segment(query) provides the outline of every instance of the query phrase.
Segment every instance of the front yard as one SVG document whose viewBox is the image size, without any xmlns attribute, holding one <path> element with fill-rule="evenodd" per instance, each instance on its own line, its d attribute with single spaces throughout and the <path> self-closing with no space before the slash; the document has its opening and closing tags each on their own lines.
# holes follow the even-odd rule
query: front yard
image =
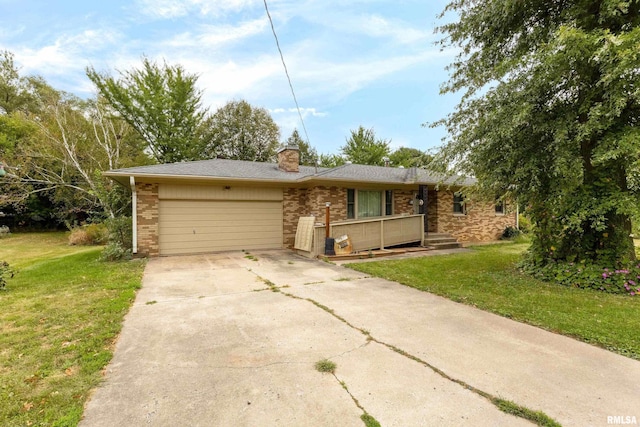
<svg viewBox="0 0 640 427">
<path fill-rule="evenodd" d="M 101 381 L 101 371 L 111 359 L 114 341 L 121 328 L 122 321 L 131 304 L 140 285 L 144 263 L 140 261 L 117 263 L 105 263 L 97 261 L 101 247 L 69 247 L 65 233 L 35 233 L 11 235 L 0 240 L 0 261 L 7 261 L 17 273 L 13 279 L 9 279 L 6 291 L 0 291 L 0 416 L 1 426 L 73 426 L 79 422 L 89 391 Z"/>
<path fill-rule="evenodd" d="M 474 247 L 471 253 L 356 264 L 349 264 L 350 268 L 394 281 L 513 319 L 585 341 L 631 358 L 640 360 L 640 297 L 608 294 L 595 291 L 564 287 L 533 279 L 521 273 L 515 268 L 515 264 L 529 245 L 525 243 L 506 243 L 494 245 Z"/>
</svg>

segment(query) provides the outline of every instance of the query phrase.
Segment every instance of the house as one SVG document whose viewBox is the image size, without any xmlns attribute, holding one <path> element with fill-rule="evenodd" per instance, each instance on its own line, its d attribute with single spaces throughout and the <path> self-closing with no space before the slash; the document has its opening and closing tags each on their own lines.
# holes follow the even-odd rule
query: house
<svg viewBox="0 0 640 427">
<path fill-rule="evenodd" d="M 472 182 L 466 181 L 456 186 L 453 181 L 442 183 L 442 177 L 419 168 L 382 167 L 348 164 L 334 168 L 318 168 L 299 165 L 299 152 L 296 146 L 279 149 L 277 163 L 264 163 L 218 159 L 127 168 L 108 171 L 104 175 L 132 188 L 134 252 L 141 256 L 189 254 L 229 250 L 246 250 L 294 247 L 300 217 L 313 217 L 311 235 L 315 240 L 306 250 L 312 257 L 324 249 L 324 224 L 328 203 L 330 218 L 330 233 L 336 237 L 342 235 L 346 226 L 356 249 L 365 249 L 423 240 L 424 233 L 449 233 L 461 242 L 495 241 L 505 228 L 516 224 L 516 214 L 510 206 L 497 205 L 493 202 L 466 205 L 459 191 Z"/>
</svg>

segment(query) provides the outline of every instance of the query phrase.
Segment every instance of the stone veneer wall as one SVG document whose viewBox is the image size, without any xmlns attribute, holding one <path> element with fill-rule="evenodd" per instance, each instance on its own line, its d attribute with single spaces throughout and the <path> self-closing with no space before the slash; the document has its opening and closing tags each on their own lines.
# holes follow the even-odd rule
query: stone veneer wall
<svg viewBox="0 0 640 427">
<path fill-rule="evenodd" d="M 148 184 L 136 183 L 137 203 L 137 247 L 139 256 L 159 256 L 159 243 L 158 238 L 159 234 L 158 217 L 159 202 L 158 195 L 158 184 Z"/>
<path fill-rule="evenodd" d="M 495 214 L 495 206 L 493 202 L 471 202 L 467 204 L 467 215 L 453 214 L 453 191 L 443 190 L 437 192 L 436 211 L 437 209 L 437 232 L 444 233 L 449 233 L 462 242 L 469 242 L 490 241 L 497 240 L 507 226 L 515 226 L 516 222 L 515 209 L 507 203 L 507 212 L 504 214 Z"/>
</svg>

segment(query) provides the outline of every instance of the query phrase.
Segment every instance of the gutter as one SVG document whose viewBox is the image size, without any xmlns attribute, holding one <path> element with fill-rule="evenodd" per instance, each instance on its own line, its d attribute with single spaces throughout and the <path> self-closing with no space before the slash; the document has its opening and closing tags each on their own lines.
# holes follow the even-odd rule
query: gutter
<svg viewBox="0 0 640 427">
<path fill-rule="evenodd" d="M 132 194 L 132 253 L 137 255 L 137 197 L 137 193 L 135 185 L 135 177 L 130 175 L 130 183 Z"/>
</svg>

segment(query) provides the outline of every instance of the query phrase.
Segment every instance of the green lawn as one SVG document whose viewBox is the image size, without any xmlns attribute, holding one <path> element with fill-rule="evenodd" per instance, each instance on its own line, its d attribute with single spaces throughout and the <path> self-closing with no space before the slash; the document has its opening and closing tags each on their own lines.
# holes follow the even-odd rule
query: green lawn
<svg viewBox="0 0 640 427">
<path fill-rule="evenodd" d="M 506 243 L 494 245 L 473 247 L 473 252 L 459 254 L 355 264 L 349 264 L 350 268 L 400 283 L 526 323 L 573 337 L 635 359 L 640 359 L 640 296 L 613 295 L 595 291 L 564 287 L 533 279 L 517 271 L 515 264 L 529 245 L 525 243 Z"/>
<path fill-rule="evenodd" d="M 80 419 L 89 391 L 101 381 L 101 372 L 111 358 L 113 343 L 121 328 L 122 321 L 131 304 L 140 285 L 144 262 L 103 263 L 98 261 L 101 247 L 69 247 L 64 233 L 34 233 L 30 234 L 16 234 L 0 239 L 0 261 L 5 260 L 18 271 L 14 278 L 8 280 L 7 289 L 0 293 L 0 426 L 75 426 Z"/>
</svg>

